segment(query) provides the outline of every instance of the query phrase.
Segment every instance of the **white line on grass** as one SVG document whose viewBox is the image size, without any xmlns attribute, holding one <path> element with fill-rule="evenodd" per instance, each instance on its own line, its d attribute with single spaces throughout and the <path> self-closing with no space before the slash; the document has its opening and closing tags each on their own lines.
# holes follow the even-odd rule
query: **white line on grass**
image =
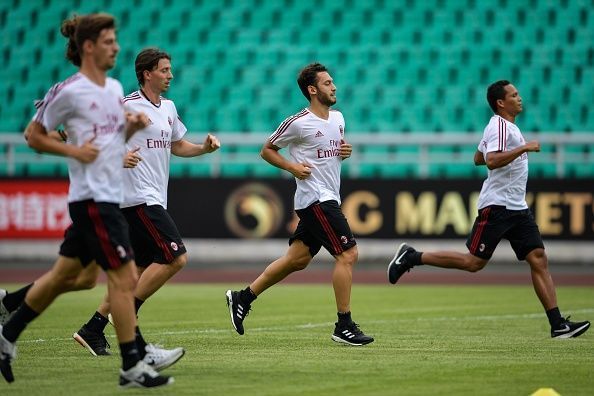
<svg viewBox="0 0 594 396">
<path fill-rule="evenodd" d="M 519 319 L 542 319 L 545 313 L 529 313 L 527 314 L 482 315 L 474 316 L 460 316 L 456 317 L 452 316 L 429 318 L 399 318 L 391 320 L 378 320 L 366 321 L 366 323 L 381 324 L 399 322 L 429 322 L 448 321 L 471 320 L 488 320 L 492 321 L 496 320 Z M 143 335 L 153 336 L 173 335 L 196 334 L 206 334 L 233 333 L 233 329 L 230 327 L 223 329 L 211 329 L 150 332 L 143 333 Z M 324 322 L 322 323 L 312 323 L 290 326 L 280 326 L 253 328 L 248 328 L 249 332 L 272 332 L 282 330 L 318 328 L 330 326 L 334 324 L 333 322 Z M 65 341 L 71 341 L 72 337 L 64 338 L 19 340 L 19 343 L 36 343 Z M 577 314 L 590 313 L 594 312 L 594 308 L 586 308 L 584 309 L 574 310 L 570 311 Z M 115 339 L 116 335 L 106 335 Z"/>
</svg>

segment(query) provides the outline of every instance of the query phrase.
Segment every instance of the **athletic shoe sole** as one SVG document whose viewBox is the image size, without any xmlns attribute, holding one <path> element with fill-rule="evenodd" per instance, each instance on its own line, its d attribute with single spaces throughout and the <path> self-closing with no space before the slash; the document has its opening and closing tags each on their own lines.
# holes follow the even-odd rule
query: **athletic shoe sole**
<svg viewBox="0 0 594 396">
<path fill-rule="evenodd" d="M 82 346 L 88 350 L 92 355 L 96 357 L 98 356 L 95 352 L 86 342 L 81 336 L 79 336 L 77 332 L 75 332 L 72 337 L 73 337 L 75 341 L 76 341 Z"/>
<path fill-rule="evenodd" d="M 150 389 L 157 388 L 159 389 L 172 384 L 175 382 L 173 377 L 170 377 L 167 382 L 161 385 L 152 387 L 146 387 L 139 383 L 134 381 L 130 381 L 124 385 L 119 385 L 120 390 L 121 389 L 137 388 Z"/>
<path fill-rule="evenodd" d="M 352 346 L 363 346 L 373 342 L 373 340 L 367 341 L 369 342 L 360 343 L 356 343 L 345 340 L 337 336 L 333 335 L 331 336 L 332 340 L 338 343 L 340 343 Z"/>
<path fill-rule="evenodd" d="M 232 291 L 227 289 L 226 294 L 226 300 L 229 310 L 231 322 L 234 328 L 238 334 L 242 335 L 245 333 L 242 331 L 240 332 L 237 327 L 234 320 L 233 306 Z"/>
</svg>

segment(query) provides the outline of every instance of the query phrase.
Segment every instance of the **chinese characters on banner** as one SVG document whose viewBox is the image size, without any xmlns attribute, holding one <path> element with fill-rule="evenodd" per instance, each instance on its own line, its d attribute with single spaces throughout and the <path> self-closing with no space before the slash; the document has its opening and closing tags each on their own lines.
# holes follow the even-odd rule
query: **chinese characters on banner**
<svg viewBox="0 0 594 396">
<path fill-rule="evenodd" d="M 60 180 L 0 180 L 0 239 L 11 238 L 59 238 L 63 236 L 65 230 L 71 222 L 68 213 L 68 182 Z"/>
</svg>

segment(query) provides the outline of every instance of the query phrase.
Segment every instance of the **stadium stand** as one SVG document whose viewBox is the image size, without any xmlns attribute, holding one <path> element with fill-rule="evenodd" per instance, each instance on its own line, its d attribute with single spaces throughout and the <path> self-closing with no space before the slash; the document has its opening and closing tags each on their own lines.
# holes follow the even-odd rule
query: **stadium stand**
<svg viewBox="0 0 594 396">
<path fill-rule="evenodd" d="M 168 96 L 174 99 L 188 130 L 220 133 L 271 132 L 287 116 L 307 105 L 294 81 L 299 67 L 314 60 L 327 64 L 337 83 L 339 102 L 337 106 L 347 117 L 347 133 L 391 133 L 395 135 L 409 134 L 480 133 L 491 115 L 485 100 L 485 87 L 492 81 L 504 78 L 514 81 L 524 99 L 526 112 L 517 120 L 522 131 L 557 134 L 590 133 L 594 130 L 594 111 L 591 98 L 594 87 L 594 0 L 524 1 L 432 0 L 423 1 L 353 0 L 338 1 L 326 0 L 157 0 L 153 1 L 127 0 L 7 0 L 0 3 L 1 52 L 5 63 L 4 86 L 5 99 L 0 107 L 0 132 L 22 132 L 33 113 L 33 99 L 40 98 L 50 85 L 70 75 L 75 69 L 64 60 L 65 41 L 58 32 L 59 23 L 74 12 L 108 11 L 118 18 L 121 53 L 112 75 L 121 80 L 127 93 L 137 88 L 133 69 L 134 55 L 145 46 L 159 46 L 172 53 L 175 78 Z M 359 176 L 406 177 L 418 173 L 403 163 L 396 166 L 362 163 Z M 222 176 L 276 176 L 279 172 L 237 162 L 222 165 Z M 454 161 L 446 166 L 430 165 L 430 176 L 474 177 L 477 173 L 463 161 Z M 200 163 L 174 166 L 173 175 L 206 175 L 211 167 Z M 456 157 L 472 155 L 470 146 L 439 146 L 429 152 Z M 568 165 L 566 174 L 584 178 L 594 176 L 594 163 Z M 558 175 L 555 164 L 541 164 L 531 167 L 534 176 Z M 386 148 L 365 148 L 366 152 L 386 149 L 389 156 L 416 149 L 395 144 Z M 569 153 L 591 154 L 594 149 L 590 143 L 567 147 Z M 30 165 L 27 175 L 39 173 Z"/>
</svg>

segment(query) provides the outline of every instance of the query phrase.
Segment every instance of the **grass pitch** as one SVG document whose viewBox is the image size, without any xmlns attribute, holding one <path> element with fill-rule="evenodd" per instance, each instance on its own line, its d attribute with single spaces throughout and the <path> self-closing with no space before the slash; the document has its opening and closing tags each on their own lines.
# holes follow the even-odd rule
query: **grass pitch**
<svg viewBox="0 0 594 396">
<path fill-rule="evenodd" d="M 528 395 L 540 388 L 553 388 L 562 395 L 594 395 L 594 329 L 576 339 L 556 340 L 550 339 L 548 322 L 531 286 L 460 286 L 354 285 L 353 290 L 353 317 L 365 332 L 375 337 L 375 342 L 365 347 L 350 347 L 337 344 L 330 339 L 336 317 L 332 285 L 278 285 L 265 292 L 253 305 L 253 310 L 245 321 L 246 335 L 240 336 L 232 329 L 223 293 L 230 286 L 237 288 L 245 285 L 172 284 L 165 287 L 141 308 L 139 323 L 147 340 L 169 347 L 184 346 L 187 356 L 165 372 L 176 377 L 172 387 L 150 392 L 154 394 L 188 395 Z M 16 381 L 12 384 L 0 383 L 0 395 L 111 395 L 116 393 L 120 360 L 113 329 L 109 327 L 106 332 L 115 356 L 95 358 L 70 337 L 93 313 L 105 290 L 105 284 L 95 289 L 62 296 L 22 334 L 13 366 Z M 576 320 L 594 319 L 594 287 L 560 287 L 557 291 L 562 313 Z M 143 391 L 127 390 L 122 392 L 139 394 Z M 18 285 L 0 285 L 14 290 Z"/>
</svg>

